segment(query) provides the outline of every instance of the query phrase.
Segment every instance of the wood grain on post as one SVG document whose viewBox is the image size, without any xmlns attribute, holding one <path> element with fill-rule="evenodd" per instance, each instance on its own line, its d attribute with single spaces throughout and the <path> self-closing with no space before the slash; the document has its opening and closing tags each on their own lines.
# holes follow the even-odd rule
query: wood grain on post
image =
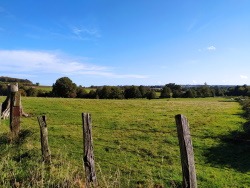
<svg viewBox="0 0 250 188">
<path fill-rule="evenodd" d="M 189 128 L 189 126 L 187 118 L 183 115 L 180 114 L 175 116 L 176 123 L 178 135 L 180 149 L 181 157 L 182 169 L 183 181 L 182 183 L 184 188 L 197 188 L 197 184 L 195 167 L 194 156 L 192 142 L 190 133 Z"/>
<path fill-rule="evenodd" d="M 20 107 L 21 101 L 21 95 L 19 91 L 18 93 L 18 86 L 16 85 L 11 85 L 10 103 L 10 127 L 12 138 L 14 139 L 18 137 L 20 130 L 20 119 L 21 111 Z"/>
<path fill-rule="evenodd" d="M 39 123 L 40 129 L 41 145 L 42 157 L 44 162 L 50 164 L 51 162 L 51 153 L 49 148 L 48 137 L 48 133 L 46 120 L 46 116 L 39 116 L 41 117 L 37 117 Z"/>
<path fill-rule="evenodd" d="M 83 131 L 83 139 L 84 147 L 83 145 L 84 152 L 84 156 L 83 156 L 85 172 L 86 180 L 86 186 L 87 188 L 90 187 L 91 183 L 92 183 L 94 187 L 97 186 L 97 179 L 95 169 L 94 158 L 93 145 L 92 130 L 92 126 L 91 115 L 88 113 L 82 113 Z"/>
</svg>

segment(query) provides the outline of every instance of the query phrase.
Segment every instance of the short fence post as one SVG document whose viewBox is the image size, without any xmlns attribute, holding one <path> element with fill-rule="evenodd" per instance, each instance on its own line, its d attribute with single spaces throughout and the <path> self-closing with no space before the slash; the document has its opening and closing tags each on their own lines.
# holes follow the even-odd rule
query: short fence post
<svg viewBox="0 0 250 188">
<path fill-rule="evenodd" d="M 49 148 L 48 139 L 48 133 L 46 120 L 46 116 L 39 116 L 41 117 L 37 117 L 39 123 L 40 129 L 41 144 L 41 148 L 43 161 L 44 162 L 48 164 L 52 163 L 51 162 L 51 153 Z"/>
<path fill-rule="evenodd" d="M 97 179 L 95 169 L 94 158 L 93 145 L 92 130 L 92 126 L 91 115 L 88 113 L 82 113 L 83 131 L 83 139 L 84 147 L 83 145 L 84 154 L 83 158 L 84 162 L 85 173 L 86 179 L 86 188 L 89 188 L 92 181 L 94 188 L 97 184 Z"/>
<path fill-rule="evenodd" d="M 21 95 L 19 91 L 18 93 L 18 84 L 14 84 L 16 85 L 11 85 L 10 88 L 11 93 L 10 96 L 11 96 L 10 101 L 10 127 L 12 138 L 13 139 L 17 138 L 20 131 L 20 119 L 21 111 L 20 107 L 21 101 Z"/>
<path fill-rule="evenodd" d="M 183 115 L 180 114 L 175 116 L 176 123 L 178 135 L 180 149 L 181 157 L 182 169 L 183 181 L 182 183 L 184 188 L 197 188 L 197 184 L 195 167 L 194 156 L 193 150 L 191 137 L 187 118 Z"/>
</svg>

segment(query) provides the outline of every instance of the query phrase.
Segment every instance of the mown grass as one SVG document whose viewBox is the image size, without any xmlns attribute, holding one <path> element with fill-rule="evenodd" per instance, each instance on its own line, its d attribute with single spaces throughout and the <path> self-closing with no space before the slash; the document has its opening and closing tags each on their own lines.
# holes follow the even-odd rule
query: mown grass
<svg viewBox="0 0 250 188">
<path fill-rule="evenodd" d="M 0 170 L 2 174 L 0 185 L 5 181 L 11 182 L 11 178 L 24 183 L 37 174 L 38 187 L 44 185 L 45 180 L 49 181 L 51 185 L 80 186 L 79 182 L 83 182 L 84 173 L 82 167 L 82 139 L 81 112 L 88 112 L 92 114 L 95 160 L 99 184 L 103 187 L 153 187 L 159 185 L 166 187 L 180 187 L 182 179 L 179 149 L 174 116 L 181 113 L 188 116 L 193 142 L 198 183 L 198 187 L 248 187 L 250 183 L 249 177 L 250 173 L 250 149 L 248 143 L 239 143 L 233 139 L 232 132 L 241 130 L 243 125 L 246 121 L 242 116 L 243 111 L 238 103 L 220 98 L 198 99 L 167 99 L 148 100 L 144 99 L 132 100 L 105 100 L 38 98 L 24 98 L 22 100 L 25 112 L 29 113 L 32 117 L 22 119 L 23 138 L 21 142 L 9 144 L 7 135 L 9 130 L 7 121 L 1 121 L 0 139 L 1 161 Z M 40 137 L 39 128 L 36 117 L 40 115 L 46 115 L 48 119 L 49 142 L 52 154 L 52 173 L 41 164 L 40 149 Z M 8 170 L 3 165 L 12 166 L 13 170 Z M 14 175 L 7 173 L 15 171 Z M 29 168 L 34 169 L 30 173 Z M 5 100 L 2 96 L 0 100 Z"/>
</svg>

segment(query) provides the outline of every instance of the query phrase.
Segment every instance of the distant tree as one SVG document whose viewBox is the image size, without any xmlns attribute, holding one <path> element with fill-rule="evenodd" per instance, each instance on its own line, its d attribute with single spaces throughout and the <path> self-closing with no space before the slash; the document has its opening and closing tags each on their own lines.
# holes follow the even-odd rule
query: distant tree
<svg viewBox="0 0 250 188">
<path fill-rule="evenodd" d="M 58 79 L 57 79 L 55 84 L 53 84 L 52 89 L 52 94 L 53 92 L 54 96 L 59 97 L 69 98 L 73 98 L 77 96 L 77 88 L 76 84 L 72 82 L 72 80 L 67 77 L 63 77 Z"/>
<path fill-rule="evenodd" d="M 179 98 L 183 97 L 183 95 L 182 90 L 172 90 L 173 94 L 172 97 L 175 98 Z"/>
<path fill-rule="evenodd" d="M 111 93 L 111 86 L 103 86 L 102 88 L 98 88 L 97 91 L 97 93 L 100 99 L 108 99 L 112 97 L 110 97 Z"/>
<path fill-rule="evenodd" d="M 27 96 L 36 97 L 38 93 L 38 90 L 36 88 L 30 87 L 26 90 L 26 92 Z"/>
<path fill-rule="evenodd" d="M 111 87 L 111 91 L 110 96 L 111 99 L 123 99 L 124 98 L 124 94 L 122 89 L 119 87 L 113 87 L 115 86 Z"/>
<path fill-rule="evenodd" d="M 197 88 L 197 96 L 200 97 L 212 97 L 213 95 L 211 88 L 205 83 L 204 85 Z"/>
<path fill-rule="evenodd" d="M 88 94 L 85 88 L 81 86 L 77 87 L 77 92 L 76 95 L 77 93 L 77 98 L 86 98 Z"/>
<path fill-rule="evenodd" d="M 195 98 L 197 95 L 196 91 L 193 89 L 188 89 L 184 95 L 183 96 L 183 97 L 188 98 Z"/>
<path fill-rule="evenodd" d="M 164 86 L 161 92 L 160 97 L 161 98 L 171 98 L 173 94 L 171 89 L 166 85 L 167 86 Z"/>
<path fill-rule="evenodd" d="M 94 90 L 90 90 L 90 91 L 87 96 L 87 98 L 94 99 L 99 98 L 99 96 L 98 96 L 96 91 Z"/>
<path fill-rule="evenodd" d="M 7 84 L 0 84 L 0 95 L 2 95 L 6 96 L 8 93 L 8 89 Z"/>
<path fill-rule="evenodd" d="M 146 86 L 140 85 L 139 88 L 141 95 L 142 99 L 143 98 L 147 97 L 147 95 L 150 90 L 150 88 Z"/>
<path fill-rule="evenodd" d="M 140 91 L 138 87 L 136 86 L 129 86 L 131 87 L 127 87 L 124 92 L 124 96 L 126 99 L 133 98 L 141 98 L 142 96 Z"/>
<path fill-rule="evenodd" d="M 156 99 L 157 98 L 156 93 L 154 90 L 149 90 L 146 94 L 146 98 L 149 99 Z"/>
</svg>

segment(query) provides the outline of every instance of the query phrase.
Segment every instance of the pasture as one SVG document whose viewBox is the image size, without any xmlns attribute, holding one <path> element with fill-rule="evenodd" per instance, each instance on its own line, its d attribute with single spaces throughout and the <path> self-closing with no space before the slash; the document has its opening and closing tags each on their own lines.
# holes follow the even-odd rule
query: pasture
<svg viewBox="0 0 250 188">
<path fill-rule="evenodd" d="M 82 163 L 82 131 L 81 112 L 89 112 L 92 116 L 95 160 L 98 180 L 101 187 L 154 187 L 158 186 L 169 187 L 180 187 L 182 178 L 179 148 L 174 115 L 183 114 L 188 118 L 190 127 L 194 150 L 198 187 L 248 187 L 250 183 L 250 148 L 249 143 L 239 143 L 233 139 L 237 131 L 242 131 L 242 126 L 246 121 L 242 116 L 243 112 L 239 104 L 228 99 L 218 98 L 183 99 L 164 99 L 148 100 L 144 99 L 128 100 L 67 99 L 59 98 L 43 98 L 23 97 L 22 102 L 25 112 L 30 114 L 30 118 L 21 118 L 21 140 L 17 143 L 8 144 L 9 125 L 7 120 L 1 120 L 0 128 L 0 155 L 1 159 L 0 166 L 0 186 L 6 185 L 14 179 L 18 183 L 29 186 L 69 185 L 79 187 L 84 178 Z M 37 119 L 39 115 L 46 115 L 49 134 L 49 143 L 52 156 L 52 164 L 49 169 L 41 164 L 40 135 Z M 0 102 L 4 101 L 4 97 L 0 97 Z"/>
</svg>

